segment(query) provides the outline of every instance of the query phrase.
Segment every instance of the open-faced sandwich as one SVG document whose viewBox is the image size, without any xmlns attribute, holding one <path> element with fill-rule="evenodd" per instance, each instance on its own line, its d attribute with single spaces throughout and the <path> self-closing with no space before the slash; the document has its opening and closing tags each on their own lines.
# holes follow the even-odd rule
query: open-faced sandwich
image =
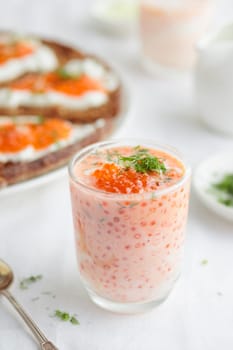
<svg viewBox="0 0 233 350">
<path fill-rule="evenodd" d="M 15 33 L 1 32 L 0 35 L 0 83 L 7 82 L 16 79 L 26 73 L 33 72 L 47 72 L 56 69 L 59 65 L 58 57 L 52 48 L 45 44 L 40 40 L 30 37 L 22 36 Z"/>
<path fill-rule="evenodd" d="M 64 165 L 68 162 L 71 156 L 81 148 L 89 144 L 102 139 L 106 134 L 109 126 L 109 120 L 100 119 L 94 122 L 83 124 L 84 123 L 76 124 L 72 123 L 67 120 L 56 118 L 45 118 L 37 116 L 19 116 L 15 117 L 0 117 L 0 188 L 23 181 L 48 172 Z"/>
<path fill-rule="evenodd" d="M 41 41 L 18 37 L 14 37 L 14 41 L 9 35 L 9 41 L 6 40 L 6 33 L 3 40 L 5 41 L 0 42 L 0 115 L 27 115 L 42 114 L 46 117 L 52 117 L 54 116 L 82 122 L 88 122 L 100 118 L 111 118 L 118 114 L 120 106 L 120 82 L 116 74 L 104 63 L 96 58 L 82 53 L 74 49 L 54 42 L 41 40 Z"/>
<path fill-rule="evenodd" d="M 8 33 L 0 33 L 0 187 L 6 186 L 17 183 L 42 174 L 66 164 L 72 155 L 79 149 L 88 144 L 102 139 L 111 133 L 121 111 L 121 86 L 119 78 L 111 68 L 99 59 L 70 47 L 51 41 Z"/>
</svg>

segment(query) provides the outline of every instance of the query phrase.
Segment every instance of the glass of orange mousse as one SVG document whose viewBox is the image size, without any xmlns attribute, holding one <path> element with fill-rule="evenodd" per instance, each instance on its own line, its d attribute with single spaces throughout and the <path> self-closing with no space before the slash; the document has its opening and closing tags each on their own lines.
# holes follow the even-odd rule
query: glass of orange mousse
<svg viewBox="0 0 233 350">
<path fill-rule="evenodd" d="M 142 52 L 142 61 L 145 67 L 152 72 L 167 72 L 185 70 L 189 69 L 194 65 L 197 55 L 196 44 L 206 32 L 210 23 L 214 9 L 213 0 L 140 0 L 139 13 L 139 23 Z"/>
<path fill-rule="evenodd" d="M 73 158 L 69 165 L 70 183 L 73 217 L 78 264 L 81 278 L 92 300 L 101 307 L 112 311 L 124 313 L 134 313 L 148 310 L 164 301 L 172 289 L 180 273 L 181 266 L 188 209 L 191 171 L 177 151 L 167 146 L 132 140 L 120 140 L 97 143 L 83 149 Z"/>
</svg>

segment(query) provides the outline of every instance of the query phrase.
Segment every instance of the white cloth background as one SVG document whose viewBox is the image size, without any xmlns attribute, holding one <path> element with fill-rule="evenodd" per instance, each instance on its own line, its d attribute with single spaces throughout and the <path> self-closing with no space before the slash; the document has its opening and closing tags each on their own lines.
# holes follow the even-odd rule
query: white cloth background
<svg viewBox="0 0 233 350">
<path fill-rule="evenodd" d="M 0 197 L 0 256 L 10 263 L 15 272 L 15 281 L 11 289 L 17 298 L 24 306 L 50 339 L 56 343 L 60 350 L 143 350 L 217 350 L 221 349 L 230 350 L 233 346 L 233 279 L 232 275 L 233 257 L 233 226 L 209 212 L 192 193 L 186 244 L 186 251 L 182 278 L 167 301 L 157 309 L 143 315 L 129 316 L 114 315 L 98 308 L 90 302 L 78 279 L 75 257 L 68 184 L 67 177 L 46 186 L 8 197 Z M 130 87 L 131 101 L 131 108 L 127 119 L 115 136 L 120 137 L 130 136 L 148 138 L 175 146 L 183 151 L 193 167 L 205 157 L 217 151 L 233 148 L 233 140 L 211 132 L 204 128 L 198 120 L 193 99 L 192 77 L 188 76 L 178 79 L 153 79 L 141 69 L 139 63 L 136 37 L 118 38 L 97 31 L 88 20 L 88 11 L 92 1 L 71 0 L 61 1 L 2 0 L 0 14 L 1 28 L 13 28 L 60 38 L 106 58 L 116 66 Z M 0 350 L 36 349 L 37 345 L 23 323 L 8 303 L 0 296 Z M 51 317 L 55 309 L 59 309 L 76 313 L 81 326 L 74 326 L 69 323 L 62 323 Z M 233 18 L 233 4 L 231 0 L 219 1 L 216 23 L 220 23 Z M 44 279 L 25 291 L 19 289 L 19 279 L 34 274 L 42 274 Z M 208 265 L 202 266 L 200 262 L 204 259 L 208 259 Z M 56 297 L 40 293 L 51 291 Z M 30 300 L 39 296 L 39 300 L 35 301 Z"/>
</svg>

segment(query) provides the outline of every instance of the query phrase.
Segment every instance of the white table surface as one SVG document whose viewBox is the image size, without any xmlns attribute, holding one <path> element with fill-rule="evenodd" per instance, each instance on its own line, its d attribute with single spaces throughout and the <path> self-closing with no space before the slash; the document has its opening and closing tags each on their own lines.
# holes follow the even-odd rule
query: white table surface
<svg viewBox="0 0 233 350">
<path fill-rule="evenodd" d="M 233 276 L 232 272 L 233 260 L 233 226 L 209 212 L 192 192 L 189 220 L 187 229 L 186 252 L 182 277 L 168 300 L 161 306 L 149 313 L 133 316 L 114 315 L 98 308 L 90 302 L 79 281 L 76 265 L 68 186 L 66 177 L 51 184 L 19 194 L 0 198 L 0 256 L 12 265 L 16 276 L 11 290 L 52 341 L 62 350 L 155 350 L 229 350 L 233 348 Z M 149 138 L 174 145 L 183 151 L 194 168 L 205 157 L 219 150 L 228 150 L 233 147 L 233 140 L 211 132 L 204 128 L 198 121 L 193 100 L 191 77 L 184 77 L 177 80 L 153 79 L 143 72 L 138 62 L 137 41 L 133 36 L 129 39 L 115 37 L 96 31 L 88 20 L 88 11 L 91 1 L 59 0 L 54 1 L 8 0 L 1 3 L 0 20 L 1 28 L 13 28 L 65 39 L 100 55 L 113 62 L 127 80 L 131 94 L 131 109 L 127 119 L 117 133 L 117 137 L 129 136 Z M 0 298 L 0 350 L 21 350 L 37 349 L 36 343 L 8 302 Z M 74 326 L 69 323 L 63 323 L 51 317 L 56 308 L 77 314 L 81 326 Z M 217 23 L 233 18 L 233 2 L 229 1 L 219 1 Z M 44 279 L 25 291 L 19 290 L 19 280 L 24 277 L 42 273 Z M 203 259 L 209 260 L 206 266 L 200 265 Z M 40 293 L 51 291 L 56 297 Z M 36 297 L 40 298 L 36 301 L 31 300 Z"/>
</svg>

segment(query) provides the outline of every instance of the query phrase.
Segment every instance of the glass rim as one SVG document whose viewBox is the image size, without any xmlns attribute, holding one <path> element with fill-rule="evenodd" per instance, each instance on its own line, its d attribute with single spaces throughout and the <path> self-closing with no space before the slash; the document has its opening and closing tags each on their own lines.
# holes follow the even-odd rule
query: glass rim
<svg viewBox="0 0 233 350">
<path fill-rule="evenodd" d="M 185 160 L 181 153 L 175 148 L 169 145 L 155 142 L 151 140 L 139 139 L 135 138 L 121 138 L 119 139 L 115 139 L 104 141 L 97 142 L 83 148 L 76 153 L 71 159 L 68 165 L 68 170 L 70 179 L 76 184 L 80 186 L 89 192 L 96 193 L 104 197 L 108 197 L 128 200 L 134 199 L 142 196 L 146 197 L 150 197 L 152 194 L 156 197 L 160 197 L 179 188 L 191 175 L 191 168 L 189 164 Z M 184 167 L 185 171 L 181 179 L 174 184 L 170 186 L 163 189 L 150 191 L 146 191 L 142 193 L 115 193 L 104 191 L 100 189 L 94 188 L 86 184 L 81 181 L 75 176 L 74 171 L 75 164 L 85 156 L 88 156 L 94 150 L 102 148 L 102 149 L 110 147 L 119 146 L 125 146 L 135 144 L 131 146 L 141 145 L 147 147 L 152 147 L 153 149 L 166 152 L 170 154 L 180 161 Z"/>
</svg>

